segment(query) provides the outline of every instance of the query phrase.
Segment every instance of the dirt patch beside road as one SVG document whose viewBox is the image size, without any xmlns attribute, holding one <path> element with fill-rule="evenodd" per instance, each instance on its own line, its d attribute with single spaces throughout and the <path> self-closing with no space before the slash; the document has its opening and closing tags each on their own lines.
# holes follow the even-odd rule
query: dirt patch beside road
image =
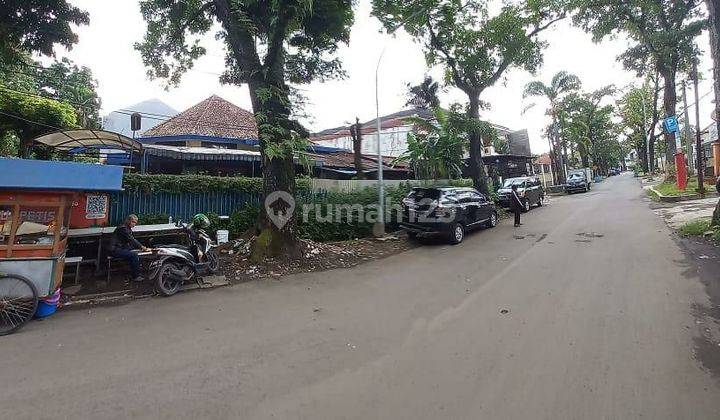
<svg viewBox="0 0 720 420">
<path fill-rule="evenodd" d="M 302 259 L 293 260 L 267 259 L 262 265 L 250 261 L 249 243 L 245 241 L 237 241 L 231 246 L 221 251 L 221 270 L 231 283 L 239 283 L 269 277 L 280 277 L 284 275 L 307 272 L 315 272 L 338 268 L 348 268 L 370 260 L 382 258 L 402 252 L 418 246 L 403 233 L 391 235 L 383 239 L 361 239 L 345 241 L 321 243 L 305 240 L 301 240 Z"/>
</svg>

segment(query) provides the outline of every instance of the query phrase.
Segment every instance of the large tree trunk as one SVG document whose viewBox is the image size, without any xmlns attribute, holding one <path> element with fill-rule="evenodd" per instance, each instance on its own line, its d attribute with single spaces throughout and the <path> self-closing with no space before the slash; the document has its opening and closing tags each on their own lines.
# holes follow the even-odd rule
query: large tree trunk
<svg viewBox="0 0 720 420">
<path fill-rule="evenodd" d="M 648 151 L 649 149 L 648 163 L 649 171 L 651 172 L 655 170 L 655 136 L 656 135 L 652 134 L 649 139 L 649 144 Z"/>
<path fill-rule="evenodd" d="M 258 126 L 263 178 L 263 196 L 257 228 L 257 237 L 252 246 L 252 259 L 257 262 L 261 262 L 267 257 L 299 258 L 300 254 L 296 234 L 294 157 L 291 153 L 272 156 L 267 155 L 268 148 L 283 150 L 279 145 L 290 140 L 292 132 L 296 127 L 290 119 L 289 97 L 289 87 L 285 84 L 284 71 L 285 55 L 283 47 L 276 50 L 271 58 L 269 51 L 265 63 L 260 62 L 253 36 L 234 24 L 234 17 L 228 0 L 214 0 L 217 16 L 226 32 L 233 57 L 246 71 L 251 70 L 252 74 L 248 84 L 253 109 Z M 276 193 L 270 202 L 266 203 L 272 193 Z M 288 215 L 287 220 L 275 216 Z M 260 93 L 271 92 L 270 95 Z"/>
<path fill-rule="evenodd" d="M 485 168 L 482 159 L 482 139 L 480 133 L 475 132 L 471 132 L 469 136 L 469 171 L 475 188 L 482 193 L 488 195 L 490 193 L 487 182 Z M 479 99 L 476 94 L 467 93 L 469 98 L 468 117 L 474 120 L 479 120 Z"/>
<path fill-rule="evenodd" d="M 279 145 L 290 139 L 291 131 L 288 126 L 289 110 L 287 106 L 287 100 L 273 98 L 269 100 L 259 101 L 256 93 L 257 89 L 267 85 L 256 86 L 255 83 L 249 83 L 249 87 L 256 117 L 267 122 L 258 126 L 260 142 L 260 151 L 263 164 L 262 168 L 263 178 L 263 196 L 258 223 L 258 235 L 252 246 L 252 259 L 259 263 L 267 257 L 284 257 L 295 258 L 300 257 L 296 233 L 295 200 L 296 184 L 295 179 L 294 156 L 290 155 L 270 157 L 265 153 L 270 144 Z M 287 200 L 292 207 L 287 209 L 289 219 L 285 221 L 276 217 L 284 212 L 280 209 L 271 207 L 278 199 Z M 276 92 L 283 92 L 284 82 L 280 81 L 273 84 L 276 88 Z M 266 202 L 272 193 L 276 193 L 270 202 Z M 286 129 L 277 130 L 282 127 Z"/>
<path fill-rule="evenodd" d="M 676 89 L 676 69 L 674 68 L 663 71 L 662 74 L 664 80 L 663 99 L 663 106 L 664 116 L 667 117 L 676 115 L 677 94 Z M 674 157 L 676 150 L 675 133 L 665 133 L 666 146 L 665 150 L 666 168 L 674 166 Z"/>
<path fill-rule="evenodd" d="M 659 97 L 659 73 L 656 72 L 654 81 L 653 104 L 653 108 L 652 121 L 647 134 L 650 140 L 649 149 L 649 167 L 650 171 L 654 171 L 656 169 L 655 164 L 655 148 L 656 140 L 655 129 L 659 119 L 658 107 Z"/>
<path fill-rule="evenodd" d="M 351 134 L 353 142 L 354 162 L 356 173 L 356 179 L 365 179 L 365 175 L 363 171 L 362 160 L 362 127 L 359 121 L 359 117 L 356 117 L 356 123 L 351 126 Z"/>
</svg>

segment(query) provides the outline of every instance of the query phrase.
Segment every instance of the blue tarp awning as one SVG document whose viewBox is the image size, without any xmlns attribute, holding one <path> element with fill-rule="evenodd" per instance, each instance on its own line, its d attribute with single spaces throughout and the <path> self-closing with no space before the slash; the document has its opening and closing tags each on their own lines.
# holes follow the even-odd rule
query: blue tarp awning
<svg viewBox="0 0 720 420">
<path fill-rule="evenodd" d="M 62 190 L 81 191 L 117 191 L 122 189 L 123 167 L 115 166 L 66 162 L 4 158 L 0 158 L 0 189 Z"/>
</svg>

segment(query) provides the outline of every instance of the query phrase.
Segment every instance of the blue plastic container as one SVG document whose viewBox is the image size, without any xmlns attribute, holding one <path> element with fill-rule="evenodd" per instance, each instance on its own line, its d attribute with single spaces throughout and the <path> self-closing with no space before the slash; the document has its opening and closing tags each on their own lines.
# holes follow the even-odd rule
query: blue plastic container
<svg viewBox="0 0 720 420">
<path fill-rule="evenodd" d="M 42 300 L 39 300 L 35 315 L 36 318 L 44 318 L 49 316 L 55 313 L 57 309 L 57 303 L 48 303 Z"/>
</svg>

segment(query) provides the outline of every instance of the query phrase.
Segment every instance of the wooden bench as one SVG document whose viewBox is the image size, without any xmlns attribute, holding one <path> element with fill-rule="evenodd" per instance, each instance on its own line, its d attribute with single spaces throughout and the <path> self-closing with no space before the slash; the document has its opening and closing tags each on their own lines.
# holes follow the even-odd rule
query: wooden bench
<svg viewBox="0 0 720 420">
<path fill-rule="evenodd" d="M 79 282 L 79 275 L 80 265 L 82 264 L 83 258 L 84 257 L 66 257 L 65 260 L 65 265 L 66 267 L 75 265 L 74 282 L 76 286 Z"/>
</svg>

